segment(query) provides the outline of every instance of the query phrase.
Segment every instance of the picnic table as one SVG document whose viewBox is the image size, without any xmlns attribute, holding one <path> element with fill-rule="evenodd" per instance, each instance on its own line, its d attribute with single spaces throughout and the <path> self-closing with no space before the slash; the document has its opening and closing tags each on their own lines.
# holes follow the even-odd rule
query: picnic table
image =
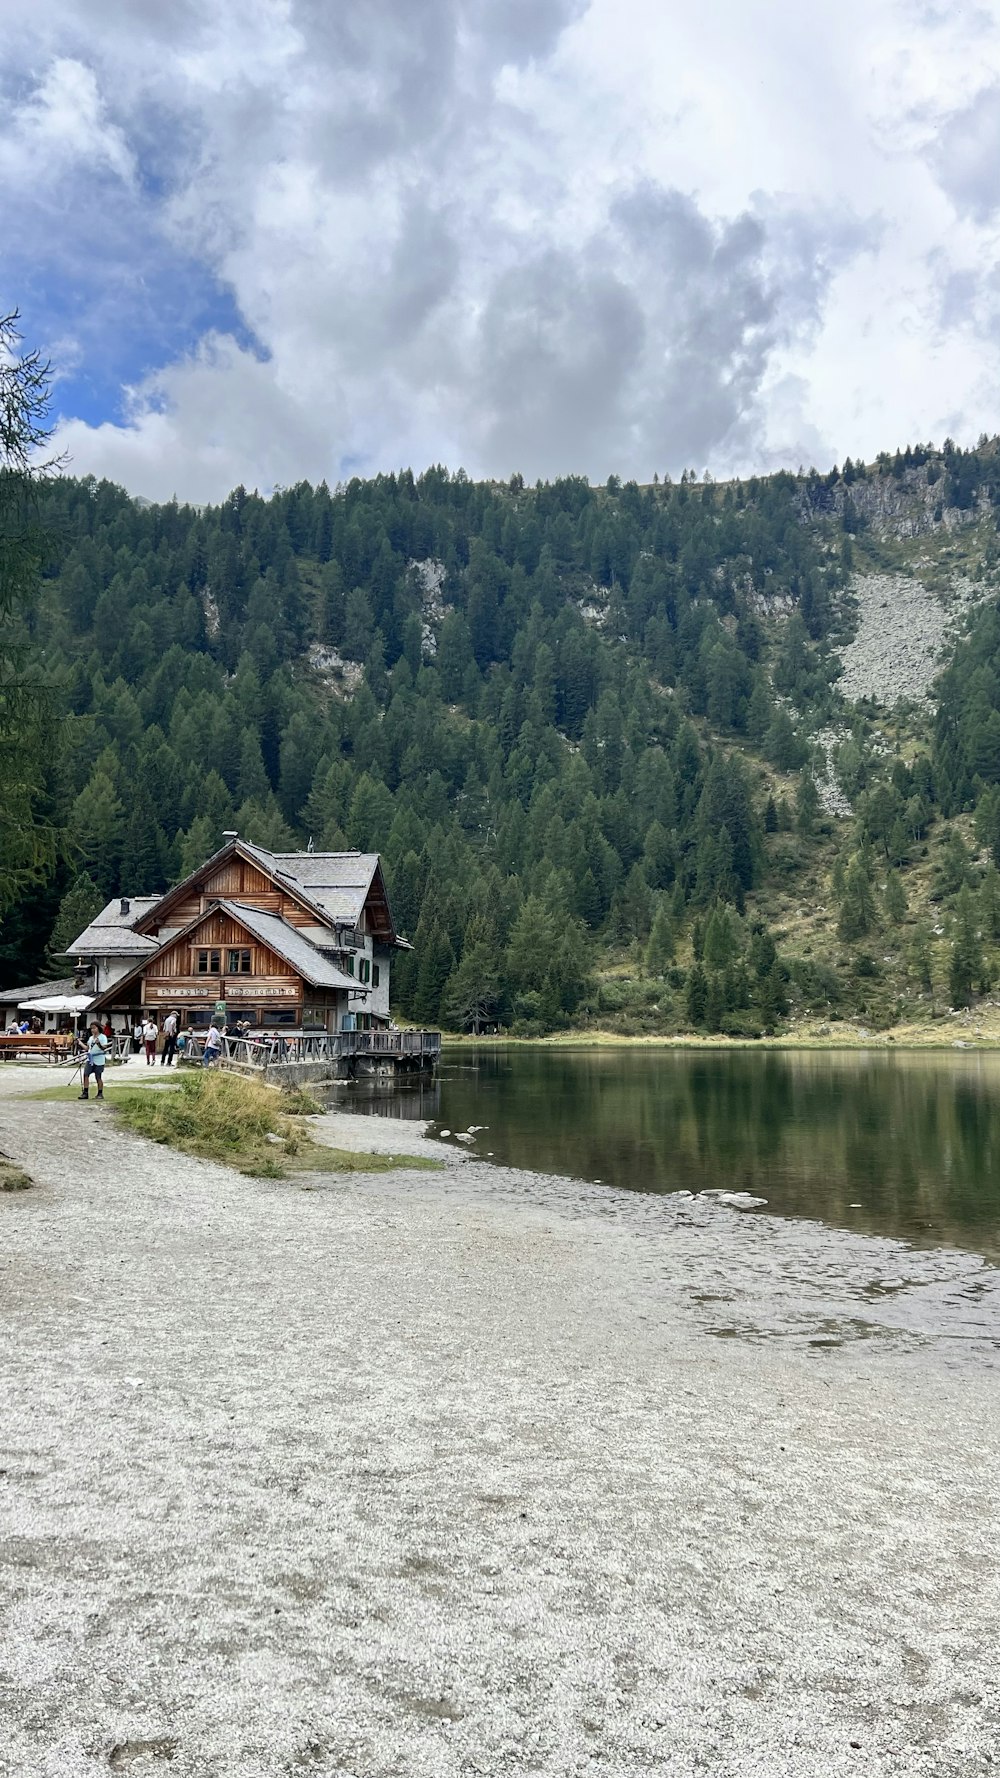
<svg viewBox="0 0 1000 1778">
<path fill-rule="evenodd" d="M 34 1033 L 0 1034 L 0 1059 L 15 1059 L 20 1056 L 41 1057 L 47 1061 L 56 1062 L 68 1059 L 73 1053 L 74 1039 L 72 1034 Z"/>
</svg>

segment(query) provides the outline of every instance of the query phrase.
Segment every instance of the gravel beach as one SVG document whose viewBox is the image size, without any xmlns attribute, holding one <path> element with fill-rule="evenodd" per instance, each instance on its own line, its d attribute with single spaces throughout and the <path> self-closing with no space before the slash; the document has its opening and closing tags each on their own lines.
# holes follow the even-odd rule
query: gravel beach
<svg viewBox="0 0 1000 1778">
<path fill-rule="evenodd" d="M 33 1778 L 90 1778 L 107 1771 L 203 1778 L 352 1774 L 359 1778 L 458 1778 L 458 1774 L 715 1774 L 725 1778 L 834 1778 L 847 1773 L 967 1778 L 1000 1769 L 1000 1695 L 997 1690 L 1000 1300 L 994 1272 L 970 1254 L 925 1252 L 695 1198 L 640 1196 L 498 1168 L 426 1141 L 418 1125 L 338 1114 L 321 1121 L 330 1142 L 442 1154 L 444 1171 L 254 1180 L 155 1147 L 118 1130 L 107 1106 L 36 1103 L 27 1095 L 56 1076 L 12 1068 L 0 1074 L 0 1148 L 35 1175 L 36 1190 L 0 1195 L 0 1772 Z"/>
</svg>

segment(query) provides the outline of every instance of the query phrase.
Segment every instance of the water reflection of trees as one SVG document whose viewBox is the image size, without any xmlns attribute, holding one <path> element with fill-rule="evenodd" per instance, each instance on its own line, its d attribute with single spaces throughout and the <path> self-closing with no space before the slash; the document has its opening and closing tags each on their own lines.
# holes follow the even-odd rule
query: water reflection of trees
<svg viewBox="0 0 1000 1778">
<path fill-rule="evenodd" d="M 490 1147 L 511 1162 L 648 1190 L 704 1189 L 725 1185 L 755 1191 L 782 1212 L 816 1216 L 879 1232 L 913 1235 L 932 1223 L 928 1237 L 1000 1252 L 1000 1188 L 995 1131 L 1000 1094 L 1000 1057 L 827 1054 L 612 1051 L 522 1052 L 485 1056 L 446 1084 L 445 1111 L 455 1124 L 490 1121 Z"/>
</svg>

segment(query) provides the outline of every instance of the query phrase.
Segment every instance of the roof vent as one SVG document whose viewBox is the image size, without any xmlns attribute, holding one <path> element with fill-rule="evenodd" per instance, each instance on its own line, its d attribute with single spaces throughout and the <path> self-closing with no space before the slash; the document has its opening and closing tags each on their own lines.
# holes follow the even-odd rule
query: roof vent
<svg viewBox="0 0 1000 1778">
<path fill-rule="evenodd" d="M 227 842 L 236 841 L 239 837 L 237 830 L 224 830 L 222 836 L 223 840 Z"/>
<path fill-rule="evenodd" d="M 125 897 L 120 897 L 120 914 L 123 916 L 128 914 L 130 910 L 130 903 L 129 899 Z"/>
</svg>

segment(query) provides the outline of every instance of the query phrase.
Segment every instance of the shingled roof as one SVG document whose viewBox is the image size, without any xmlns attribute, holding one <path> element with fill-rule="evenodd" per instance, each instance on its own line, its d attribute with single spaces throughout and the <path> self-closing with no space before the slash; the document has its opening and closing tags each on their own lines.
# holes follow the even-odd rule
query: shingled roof
<svg viewBox="0 0 1000 1778">
<path fill-rule="evenodd" d="M 286 961 L 311 985 L 359 992 L 359 983 L 340 969 L 297 929 L 278 916 L 241 903 L 224 900 L 218 904 L 228 915 L 241 924 Z"/>
<path fill-rule="evenodd" d="M 355 925 L 359 922 L 372 881 L 379 864 L 379 855 L 356 852 L 295 852 L 275 853 L 246 841 L 240 841 L 244 850 L 258 859 L 264 869 L 298 889 L 334 923 Z"/>
<path fill-rule="evenodd" d="M 68 956 L 87 955 L 143 956 L 159 948 L 157 941 L 137 933 L 133 929 L 135 923 L 162 899 L 161 895 L 125 898 L 116 897 L 104 908 L 63 954 Z"/>
<path fill-rule="evenodd" d="M 77 986 L 75 977 L 71 976 L 36 984 L 16 987 L 6 990 L 0 990 L 0 1005 L 8 1006 L 17 1005 L 26 1000 L 47 997 L 61 997 L 80 992 Z"/>
</svg>

